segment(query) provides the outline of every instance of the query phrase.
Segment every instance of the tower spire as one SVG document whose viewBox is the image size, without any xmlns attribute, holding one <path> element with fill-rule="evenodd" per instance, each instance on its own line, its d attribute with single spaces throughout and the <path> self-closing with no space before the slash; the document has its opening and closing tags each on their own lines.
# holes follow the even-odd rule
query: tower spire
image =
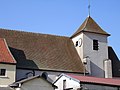
<svg viewBox="0 0 120 90">
<path fill-rule="evenodd" d="M 90 4 L 90 0 L 88 0 L 88 16 L 90 16 L 90 9 L 91 5 Z"/>
</svg>

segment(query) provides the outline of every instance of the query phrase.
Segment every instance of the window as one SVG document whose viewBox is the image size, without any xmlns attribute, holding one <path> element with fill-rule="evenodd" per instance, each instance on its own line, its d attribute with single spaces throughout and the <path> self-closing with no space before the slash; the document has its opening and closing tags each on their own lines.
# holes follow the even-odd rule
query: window
<svg viewBox="0 0 120 90">
<path fill-rule="evenodd" d="M 0 69 L 0 76 L 5 76 L 6 70 L 7 69 Z"/>
<path fill-rule="evenodd" d="M 78 45 L 78 41 L 76 41 L 76 46 L 75 44 L 76 48 Z"/>
<path fill-rule="evenodd" d="M 66 80 L 63 80 L 63 90 L 67 89 L 66 88 Z"/>
<path fill-rule="evenodd" d="M 98 40 L 93 40 L 93 50 L 98 50 L 99 48 L 98 44 Z"/>
</svg>

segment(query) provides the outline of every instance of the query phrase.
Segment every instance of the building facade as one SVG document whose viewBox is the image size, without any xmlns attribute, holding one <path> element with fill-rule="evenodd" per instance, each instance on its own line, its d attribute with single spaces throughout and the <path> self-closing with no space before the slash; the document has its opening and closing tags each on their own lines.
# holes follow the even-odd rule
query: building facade
<svg viewBox="0 0 120 90">
<path fill-rule="evenodd" d="M 8 86 L 14 82 L 20 81 L 30 77 L 33 77 L 37 75 L 41 75 L 43 72 L 47 72 L 48 76 L 53 80 L 56 80 L 56 78 L 59 74 L 64 73 L 69 74 L 69 73 L 73 74 L 90 76 L 106 78 L 110 78 L 115 77 L 120 75 L 116 75 L 119 73 L 115 73 L 115 67 L 112 65 L 115 65 L 115 58 L 114 58 L 110 56 L 115 54 L 111 51 L 108 46 L 108 42 L 107 38 L 111 35 L 109 34 L 102 29 L 89 15 L 77 31 L 70 37 L 52 35 L 36 33 L 20 31 L 10 30 L 4 29 L 0 29 L 0 83 L 0 87 L 4 87 Z M 117 67 L 118 72 L 119 71 L 120 67 Z"/>
</svg>

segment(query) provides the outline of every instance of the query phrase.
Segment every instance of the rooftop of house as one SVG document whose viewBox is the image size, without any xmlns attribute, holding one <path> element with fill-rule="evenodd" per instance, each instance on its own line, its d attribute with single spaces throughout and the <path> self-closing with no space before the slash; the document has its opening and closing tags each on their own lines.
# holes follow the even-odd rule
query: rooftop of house
<svg viewBox="0 0 120 90">
<path fill-rule="evenodd" d="M 41 78 L 41 79 L 46 81 L 46 82 L 50 84 L 55 88 L 57 88 L 57 86 L 53 85 L 52 82 L 51 82 L 49 77 L 45 78 L 46 77 L 39 75 L 35 75 L 37 76 L 32 76 L 19 81 L 12 83 L 14 84 L 8 85 L 12 88 L 16 88 L 20 87 L 21 83 L 22 84 L 26 82 L 28 82 L 35 79 Z M 20 84 L 20 85 L 19 85 L 19 84 Z"/>
<path fill-rule="evenodd" d="M 72 72 L 83 73 L 83 68 L 84 68 L 80 58 L 79 57 L 76 50 L 75 49 L 72 40 L 68 37 L 60 36 L 50 35 L 46 34 L 34 33 L 19 31 L 12 30 L 0 29 L 0 38 L 5 38 L 6 41 L 10 51 L 17 62 L 17 68 L 32 69 L 48 70 L 59 71 Z M 5 55 L 2 56 L 5 57 Z"/>
<path fill-rule="evenodd" d="M 0 39 L 0 63 L 8 63 L 15 64 L 16 62 L 11 53 L 9 50 L 9 49 L 6 43 L 5 39 L 1 38 Z"/>
<path fill-rule="evenodd" d="M 72 38 L 78 35 L 79 33 L 83 32 L 87 32 L 99 34 L 108 35 L 109 36 L 111 34 L 109 34 L 102 29 L 89 15 L 86 19 L 78 29 L 71 37 Z"/>
<path fill-rule="evenodd" d="M 13 87 L 19 87 L 19 84 L 23 84 L 24 83 L 35 79 L 40 78 L 43 80 L 44 80 L 53 86 L 55 87 L 57 86 L 53 85 L 51 80 L 48 76 L 47 78 L 43 76 L 39 75 L 35 75 L 37 76 L 32 76 L 19 81 L 14 82 L 14 83 L 8 86 Z"/>
<path fill-rule="evenodd" d="M 118 86 L 120 86 L 120 79 L 106 78 L 100 78 L 87 76 L 82 76 L 70 74 L 67 76 L 69 76 L 78 80 L 81 82 L 86 83 L 96 84 L 105 85 Z"/>
</svg>

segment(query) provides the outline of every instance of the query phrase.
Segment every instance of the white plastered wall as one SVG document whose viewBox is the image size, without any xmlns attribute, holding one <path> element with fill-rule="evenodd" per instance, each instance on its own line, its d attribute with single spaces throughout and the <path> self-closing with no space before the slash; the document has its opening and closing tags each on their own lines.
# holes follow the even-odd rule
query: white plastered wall
<svg viewBox="0 0 120 90">
<path fill-rule="evenodd" d="M 81 47 L 75 47 L 82 61 L 84 60 L 84 58 L 88 56 L 90 60 L 90 64 L 91 74 L 93 76 L 100 77 L 104 77 L 104 60 L 108 59 L 108 47 L 107 43 L 108 45 L 107 38 L 109 36 L 105 35 L 92 33 L 83 32 L 85 33 L 81 33 L 77 36 L 72 39 L 72 40 L 75 46 L 76 41 L 78 41 L 80 37 L 82 39 L 82 43 Z M 94 38 L 96 40 L 98 40 L 99 46 L 99 50 L 93 50 L 93 42 Z"/>
<path fill-rule="evenodd" d="M 75 47 L 77 51 L 79 56 L 80 56 L 80 57 L 83 62 L 83 33 L 82 33 L 77 36 L 73 38 L 72 37 L 73 44 L 74 42 L 74 47 Z M 75 44 L 76 46 L 76 41 L 78 41 L 81 37 L 82 41 L 81 43 L 82 43 L 80 47 L 78 45 L 76 48 Z"/>
<path fill-rule="evenodd" d="M 8 64 L 0 64 L 0 69 L 6 69 L 6 75 L 4 76 L 0 76 L 0 87 L 6 87 L 14 82 L 15 82 L 16 72 L 16 65 Z"/>
<path fill-rule="evenodd" d="M 83 57 L 89 56 L 90 57 L 91 65 L 91 75 L 94 76 L 100 77 L 104 77 L 104 63 L 103 65 L 104 61 L 104 60 L 108 59 L 108 48 L 107 41 L 107 37 L 108 36 L 99 34 L 91 33 L 86 33 L 88 32 L 84 33 L 83 37 L 84 39 L 83 46 L 84 44 L 83 49 Z M 93 40 L 95 40 L 93 39 L 98 40 L 98 42 L 99 50 L 93 50 Z"/>
<path fill-rule="evenodd" d="M 66 88 L 74 88 L 70 90 L 78 90 L 76 89 L 80 88 L 80 82 L 77 80 L 72 79 L 69 77 L 63 75 L 60 79 L 59 77 L 59 80 L 53 85 L 55 85 L 59 88 L 54 90 L 63 90 L 63 80 L 66 80 Z"/>
</svg>

